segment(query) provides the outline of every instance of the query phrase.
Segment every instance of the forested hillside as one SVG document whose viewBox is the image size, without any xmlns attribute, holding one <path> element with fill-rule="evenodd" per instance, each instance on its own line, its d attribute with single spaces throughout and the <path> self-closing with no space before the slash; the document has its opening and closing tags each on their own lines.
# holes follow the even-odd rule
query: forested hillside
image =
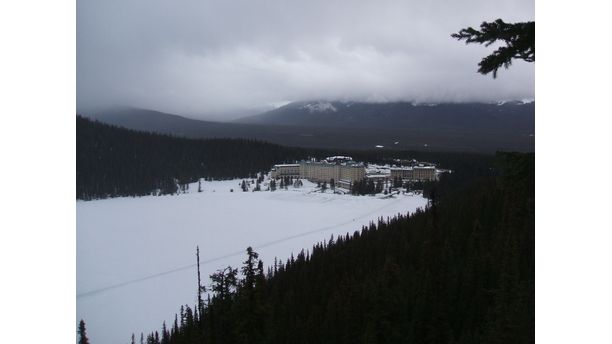
<svg viewBox="0 0 612 344">
<path fill-rule="evenodd" d="M 135 130 L 160 133 L 189 138 L 206 139 L 221 137 L 260 140 L 286 146 L 369 150 L 383 145 L 385 150 L 416 150 L 484 153 L 493 154 L 496 150 L 530 152 L 534 150 L 534 118 L 533 104 L 513 105 L 476 104 L 425 106 L 413 106 L 409 103 L 367 104 L 334 103 L 338 112 L 316 111 L 312 113 L 302 106 L 306 103 L 293 103 L 276 110 L 239 122 L 225 123 L 197 120 L 151 110 L 119 107 L 83 114 L 102 122 Z"/>
<path fill-rule="evenodd" d="M 287 148 L 259 141 L 234 139 L 219 139 L 197 140 L 135 131 L 95 122 L 77 115 L 77 179 L 77 199 L 88 199 L 118 196 L 137 196 L 151 194 L 168 194 L 175 193 L 180 185 L 195 181 L 199 178 L 220 179 L 238 178 L 252 176 L 259 172 L 268 170 L 275 163 L 294 160 L 306 157 L 307 151 L 300 149 Z"/>
<path fill-rule="evenodd" d="M 349 235 L 329 240 L 284 262 L 261 262 L 251 249 L 247 249 L 247 257 L 242 267 L 221 269 L 212 277 L 212 283 L 207 289 L 213 296 L 199 305 L 182 307 L 174 323 L 146 336 L 146 342 L 168 344 L 185 343 L 534 343 L 534 155 L 500 154 L 496 157 L 499 175 L 465 179 L 448 190 L 443 198 L 436 197 L 437 192 L 433 189 L 431 206 L 424 211 L 380 221 Z"/>
<path fill-rule="evenodd" d="M 224 179 L 252 177 L 259 172 L 267 172 L 273 164 L 296 161 L 310 157 L 321 158 L 334 155 L 352 155 L 356 160 L 376 163 L 393 163 L 396 158 L 430 161 L 442 167 L 454 170 L 452 178 L 462 178 L 466 175 L 481 174 L 488 171 L 493 156 L 476 154 L 378 150 L 372 151 L 357 151 L 288 147 L 259 141 L 235 139 L 189 139 L 154 133 L 139 132 L 93 121 L 77 115 L 76 146 L 76 181 L 77 199 L 91 199 L 120 196 L 139 196 L 153 194 L 172 194 L 179 190 L 180 185 L 196 181 L 200 178 L 215 179 Z"/>
</svg>

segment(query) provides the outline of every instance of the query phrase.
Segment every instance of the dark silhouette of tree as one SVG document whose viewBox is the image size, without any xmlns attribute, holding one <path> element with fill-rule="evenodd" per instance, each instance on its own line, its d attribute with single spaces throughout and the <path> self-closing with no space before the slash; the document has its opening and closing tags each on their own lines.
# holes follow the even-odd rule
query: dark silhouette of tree
<svg viewBox="0 0 612 344">
<path fill-rule="evenodd" d="M 235 289 L 238 283 L 237 276 L 237 269 L 234 269 L 229 266 L 224 269 L 218 271 L 210 276 L 212 282 L 211 286 L 211 290 L 215 293 L 216 297 L 218 297 L 222 300 L 226 299 Z"/>
<path fill-rule="evenodd" d="M 521 59 L 528 62 L 535 62 L 535 22 L 505 23 L 502 19 L 498 19 L 493 22 L 483 22 L 480 27 L 481 31 L 470 27 L 462 29 L 457 33 L 453 33 L 451 37 L 461 40 L 465 39 L 466 44 L 473 43 L 485 44 L 487 47 L 498 41 L 503 41 L 506 45 L 498 48 L 490 55 L 483 58 L 479 64 L 478 72 L 485 75 L 491 72 L 493 73 L 493 78 L 496 78 L 498 69 L 502 66 L 507 69 L 511 64 L 513 59 Z"/>
<path fill-rule="evenodd" d="M 162 327 L 162 331 L 161 344 L 169 344 L 170 338 L 169 332 L 167 330 L 165 321 L 164 320 Z"/>
<path fill-rule="evenodd" d="M 239 286 L 238 294 L 237 321 L 237 325 L 236 329 L 239 343 L 256 343 L 260 342 L 263 331 L 264 311 L 262 290 L 264 281 L 263 263 L 259 259 L 259 255 L 249 246 L 247 249 L 247 260 L 243 262 L 241 270 L 244 277 Z"/>
<path fill-rule="evenodd" d="M 384 187 L 383 182 L 382 180 L 378 180 L 376 183 L 375 189 L 375 193 L 380 193 L 382 192 Z"/>
<path fill-rule="evenodd" d="M 79 339 L 79 344 L 89 344 L 89 341 L 86 334 L 86 330 L 85 323 L 83 319 L 81 319 L 79 325 L 78 329 Z"/>
<path fill-rule="evenodd" d="M 201 283 L 200 272 L 200 267 L 199 250 L 199 246 L 197 246 L 196 249 L 197 267 L 198 287 L 197 293 L 198 297 L 198 304 L 197 309 L 200 315 L 201 313 L 202 315 L 203 309 L 202 292 L 206 292 L 205 286 L 204 288 Z"/>
<path fill-rule="evenodd" d="M 243 262 L 243 266 L 241 269 L 244 279 L 242 287 L 248 291 L 253 290 L 255 286 L 256 272 L 256 265 L 258 261 L 258 253 L 256 252 L 249 246 L 247 249 L 247 260 Z"/>
</svg>

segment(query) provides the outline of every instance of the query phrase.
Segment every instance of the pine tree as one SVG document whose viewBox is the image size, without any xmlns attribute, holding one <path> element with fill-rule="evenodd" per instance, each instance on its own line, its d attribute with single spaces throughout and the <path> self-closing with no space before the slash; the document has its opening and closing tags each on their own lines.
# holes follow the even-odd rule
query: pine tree
<svg viewBox="0 0 612 344">
<path fill-rule="evenodd" d="M 233 269 L 233 268 L 229 266 L 224 269 L 218 271 L 210 276 L 212 282 L 211 285 L 211 291 L 217 294 L 216 296 L 223 300 L 229 297 L 236 287 L 238 282 L 237 277 L 237 269 Z"/>
<path fill-rule="evenodd" d="M 185 310 L 184 305 L 181 305 L 180 310 L 180 329 L 183 329 L 185 326 Z"/>
<path fill-rule="evenodd" d="M 249 291 L 255 288 L 255 284 L 256 272 L 255 265 L 258 259 L 258 253 L 256 252 L 249 246 L 247 249 L 247 260 L 243 262 L 243 266 L 241 269 L 244 278 L 242 287 Z"/>
<path fill-rule="evenodd" d="M 261 292 L 263 287 L 263 282 L 264 278 L 263 271 L 263 263 L 258 259 L 259 255 L 251 247 L 247 247 L 247 259 L 243 263 L 241 270 L 244 277 L 240 286 L 239 291 L 240 311 L 237 324 L 239 336 L 239 341 L 243 343 L 251 343 L 258 342 L 263 332 L 263 309 Z"/>
<path fill-rule="evenodd" d="M 174 324 L 172 324 L 172 334 L 174 335 L 178 335 L 179 331 L 178 322 L 178 316 L 175 312 L 174 314 Z M 142 334 L 141 336 L 141 342 L 142 340 Z"/>
<path fill-rule="evenodd" d="M 83 319 L 81 319 L 79 325 L 78 329 L 79 339 L 79 344 L 89 344 L 89 341 L 86 334 L 86 330 L 85 323 Z"/>
<path fill-rule="evenodd" d="M 161 344 L 169 344 L 169 340 L 170 340 L 168 331 L 166 325 L 165 320 L 162 325 L 162 331 Z"/>
<path fill-rule="evenodd" d="M 199 312 L 200 316 L 202 314 L 203 310 L 203 303 L 202 299 L 201 294 L 206 291 L 204 287 L 203 287 L 201 283 L 200 272 L 200 267 L 199 250 L 199 246 L 196 246 L 197 271 L 197 275 L 198 281 L 197 279 L 198 285 L 197 292 L 198 300 L 198 304 L 197 308 Z"/>
<path fill-rule="evenodd" d="M 513 59 L 521 59 L 527 62 L 535 62 L 535 22 L 505 23 L 502 19 L 498 19 L 493 22 L 483 22 L 480 27 L 480 31 L 469 27 L 461 30 L 457 33 L 452 34 L 451 37 L 461 40 L 465 39 L 466 44 L 473 43 L 485 44 L 487 47 L 499 40 L 504 42 L 506 45 L 500 47 L 490 55 L 483 58 L 479 64 L 478 72 L 484 74 L 493 73 L 493 78 L 496 78 L 498 69 L 503 66 L 507 69 L 511 64 Z"/>
<path fill-rule="evenodd" d="M 383 190 L 383 184 L 382 180 L 378 180 L 376 183 L 376 184 L 375 188 L 374 193 L 381 193 Z"/>
</svg>

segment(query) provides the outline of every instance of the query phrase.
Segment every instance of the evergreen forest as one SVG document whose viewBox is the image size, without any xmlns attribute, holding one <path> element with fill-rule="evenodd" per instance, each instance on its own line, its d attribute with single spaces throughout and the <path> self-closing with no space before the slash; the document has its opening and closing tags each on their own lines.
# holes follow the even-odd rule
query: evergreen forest
<svg viewBox="0 0 612 344">
<path fill-rule="evenodd" d="M 160 134 L 134 131 L 93 121 L 77 115 L 76 198 L 85 200 L 121 196 L 134 196 L 172 194 L 176 193 L 187 184 L 198 181 L 200 178 L 217 180 L 249 177 L 254 177 L 260 172 L 267 172 L 273 164 L 286 161 L 292 161 L 307 156 L 307 151 L 296 148 L 287 148 L 265 142 L 239 139 L 189 139 Z"/>
</svg>

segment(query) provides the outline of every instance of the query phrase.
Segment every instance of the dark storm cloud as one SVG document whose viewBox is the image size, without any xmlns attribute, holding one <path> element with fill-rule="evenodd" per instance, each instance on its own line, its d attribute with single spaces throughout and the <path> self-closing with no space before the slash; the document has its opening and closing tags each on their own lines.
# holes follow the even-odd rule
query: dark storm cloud
<svg viewBox="0 0 612 344">
<path fill-rule="evenodd" d="M 500 17 L 509 22 L 534 20 L 534 1 L 439 1 L 340 1 L 320 0 L 298 1 L 241 1 L 79 0 L 77 6 L 77 108 L 123 104 L 186 114 L 227 113 L 305 99 L 338 99 L 376 101 L 413 100 L 425 102 L 520 99 L 534 97 L 534 65 L 516 61 L 510 70 L 502 70 L 496 80 L 476 73 L 478 61 L 493 49 L 463 44 L 450 38 L 450 34 L 466 26 L 477 26 L 484 20 L 493 20 Z"/>
</svg>

